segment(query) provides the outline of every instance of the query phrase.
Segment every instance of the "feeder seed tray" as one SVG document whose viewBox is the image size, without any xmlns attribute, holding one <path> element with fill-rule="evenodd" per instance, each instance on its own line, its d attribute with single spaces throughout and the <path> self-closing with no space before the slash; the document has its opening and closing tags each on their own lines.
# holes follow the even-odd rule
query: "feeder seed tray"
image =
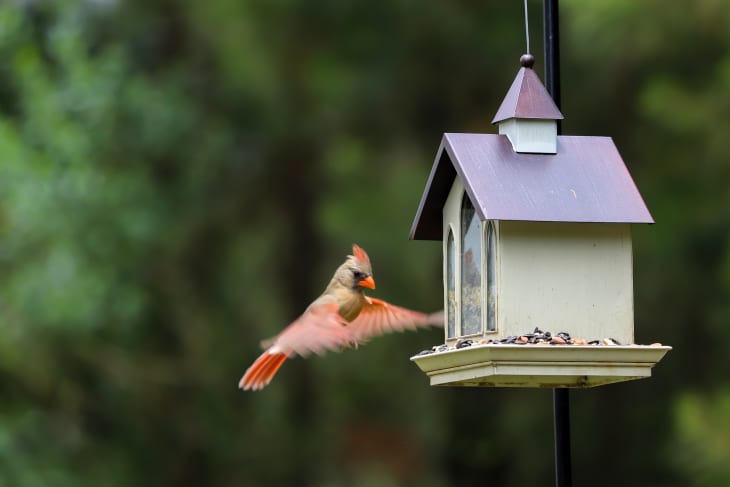
<svg viewBox="0 0 730 487">
<path fill-rule="evenodd" d="M 410 359 L 430 377 L 430 385 L 501 387 L 540 387 L 553 388 L 560 387 L 583 388 L 649 377 L 653 368 L 672 347 L 659 345 L 565 346 L 545 344 L 525 345 L 499 344 L 479 344 L 470 347 L 417 355 Z"/>
</svg>

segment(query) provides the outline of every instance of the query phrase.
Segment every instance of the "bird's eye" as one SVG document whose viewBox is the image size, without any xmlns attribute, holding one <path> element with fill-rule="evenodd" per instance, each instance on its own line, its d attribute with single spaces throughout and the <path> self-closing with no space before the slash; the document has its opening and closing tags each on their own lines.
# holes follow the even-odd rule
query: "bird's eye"
<svg viewBox="0 0 730 487">
<path fill-rule="evenodd" d="M 366 274 L 360 271 L 354 270 L 353 271 L 353 275 L 358 281 L 364 279 L 366 276 Z"/>
</svg>

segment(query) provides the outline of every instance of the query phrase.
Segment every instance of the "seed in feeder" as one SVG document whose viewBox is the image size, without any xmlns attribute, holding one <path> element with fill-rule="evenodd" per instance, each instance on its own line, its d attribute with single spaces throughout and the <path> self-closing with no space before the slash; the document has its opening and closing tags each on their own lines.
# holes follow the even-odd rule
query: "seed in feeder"
<svg viewBox="0 0 730 487">
<path fill-rule="evenodd" d="M 436 351 L 441 352 L 446 351 L 448 350 L 448 346 L 447 344 L 443 344 L 439 346 L 438 346 L 436 350 Z"/>
<path fill-rule="evenodd" d="M 456 343 L 456 349 L 459 349 L 471 346 L 473 344 L 473 340 L 469 339 L 459 339 Z"/>
<path fill-rule="evenodd" d="M 581 338 L 574 338 L 571 342 L 575 345 L 587 345 L 588 343 L 585 339 Z"/>
<path fill-rule="evenodd" d="M 539 327 L 535 327 L 534 332 L 532 333 L 537 334 L 543 334 L 543 332 Z"/>
<path fill-rule="evenodd" d="M 550 343 L 556 345 L 562 345 L 566 344 L 566 340 L 559 336 L 555 336 L 551 339 Z"/>
<path fill-rule="evenodd" d="M 649 345 L 652 347 L 660 347 L 663 345 L 661 344 L 662 343 L 656 342 Z"/>
<path fill-rule="evenodd" d="M 420 356 L 427 355 L 434 353 L 434 350 L 423 350 L 416 355 L 416 356 Z"/>
<path fill-rule="evenodd" d="M 602 341 L 603 344 L 609 346 L 618 345 L 618 342 L 615 342 L 613 339 L 609 338 L 604 338 Z"/>
<path fill-rule="evenodd" d="M 480 339 L 478 343 L 482 345 L 484 344 L 488 344 L 491 340 L 484 339 Z"/>
<path fill-rule="evenodd" d="M 527 343 L 529 342 L 529 338 L 527 336 L 521 335 L 523 336 L 519 336 L 517 340 L 522 343 Z"/>
<path fill-rule="evenodd" d="M 561 338 L 567 342 L 571 340 L 570 334 L 566 332 L 560 332 L 556 335 Z"/>
<path fill-rule="evenodd" d="M 598 340 L 592 340 L 587 343 L 590 345 L 598 345 L 602 343 Z"/>
</svg>

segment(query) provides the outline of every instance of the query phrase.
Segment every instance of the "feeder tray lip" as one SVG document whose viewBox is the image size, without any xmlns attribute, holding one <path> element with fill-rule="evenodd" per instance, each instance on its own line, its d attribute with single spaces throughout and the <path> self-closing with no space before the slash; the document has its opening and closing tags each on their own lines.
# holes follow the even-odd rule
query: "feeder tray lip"
<svg viewBox="0 0 730 487">
<path fill-rule="evenodd" d="M 651 376 L 651 369 L 672 347 L 668 346 L 628 345 L 624 346 L 568 345 L 533 344 L 529 345 L 487 344 L 411 357 L 412 361 L 429 376 L 431 385 L 508 387 L 591 387 L 611 383 L 637 379 Z"/>
</svg>

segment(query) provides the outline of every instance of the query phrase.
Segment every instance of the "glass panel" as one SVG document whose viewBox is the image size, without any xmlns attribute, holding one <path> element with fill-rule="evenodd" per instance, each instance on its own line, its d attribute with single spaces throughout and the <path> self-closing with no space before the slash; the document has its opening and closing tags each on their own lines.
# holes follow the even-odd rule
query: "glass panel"
<svg viewBox="0 0 730 487">
<path fill-rule="evenodd" d="M 455 288 L 455 246 L 453 233 L 449 231 L 447 243 L 447 337 L 452 338 L 456 336 L 456 311 Z"/>
<path fill-rule="evenodd" d="M 469 198 L 465 194 L 462 204 L 461 220 L 462 246 L 461 275 L 461 335 L 477 334 L 482 331 L 482 321 L 481 252 L 481 240 L 480 221 Z"/>
<path fill-rule="evenodd" d="M 487 331 L 496 331 L 496 236 L 493 222 L 490 221 L 487 227 L 487 235 L 486 239 L 487 243 L 486 268 L 487 290 Z"/>
</svg>

